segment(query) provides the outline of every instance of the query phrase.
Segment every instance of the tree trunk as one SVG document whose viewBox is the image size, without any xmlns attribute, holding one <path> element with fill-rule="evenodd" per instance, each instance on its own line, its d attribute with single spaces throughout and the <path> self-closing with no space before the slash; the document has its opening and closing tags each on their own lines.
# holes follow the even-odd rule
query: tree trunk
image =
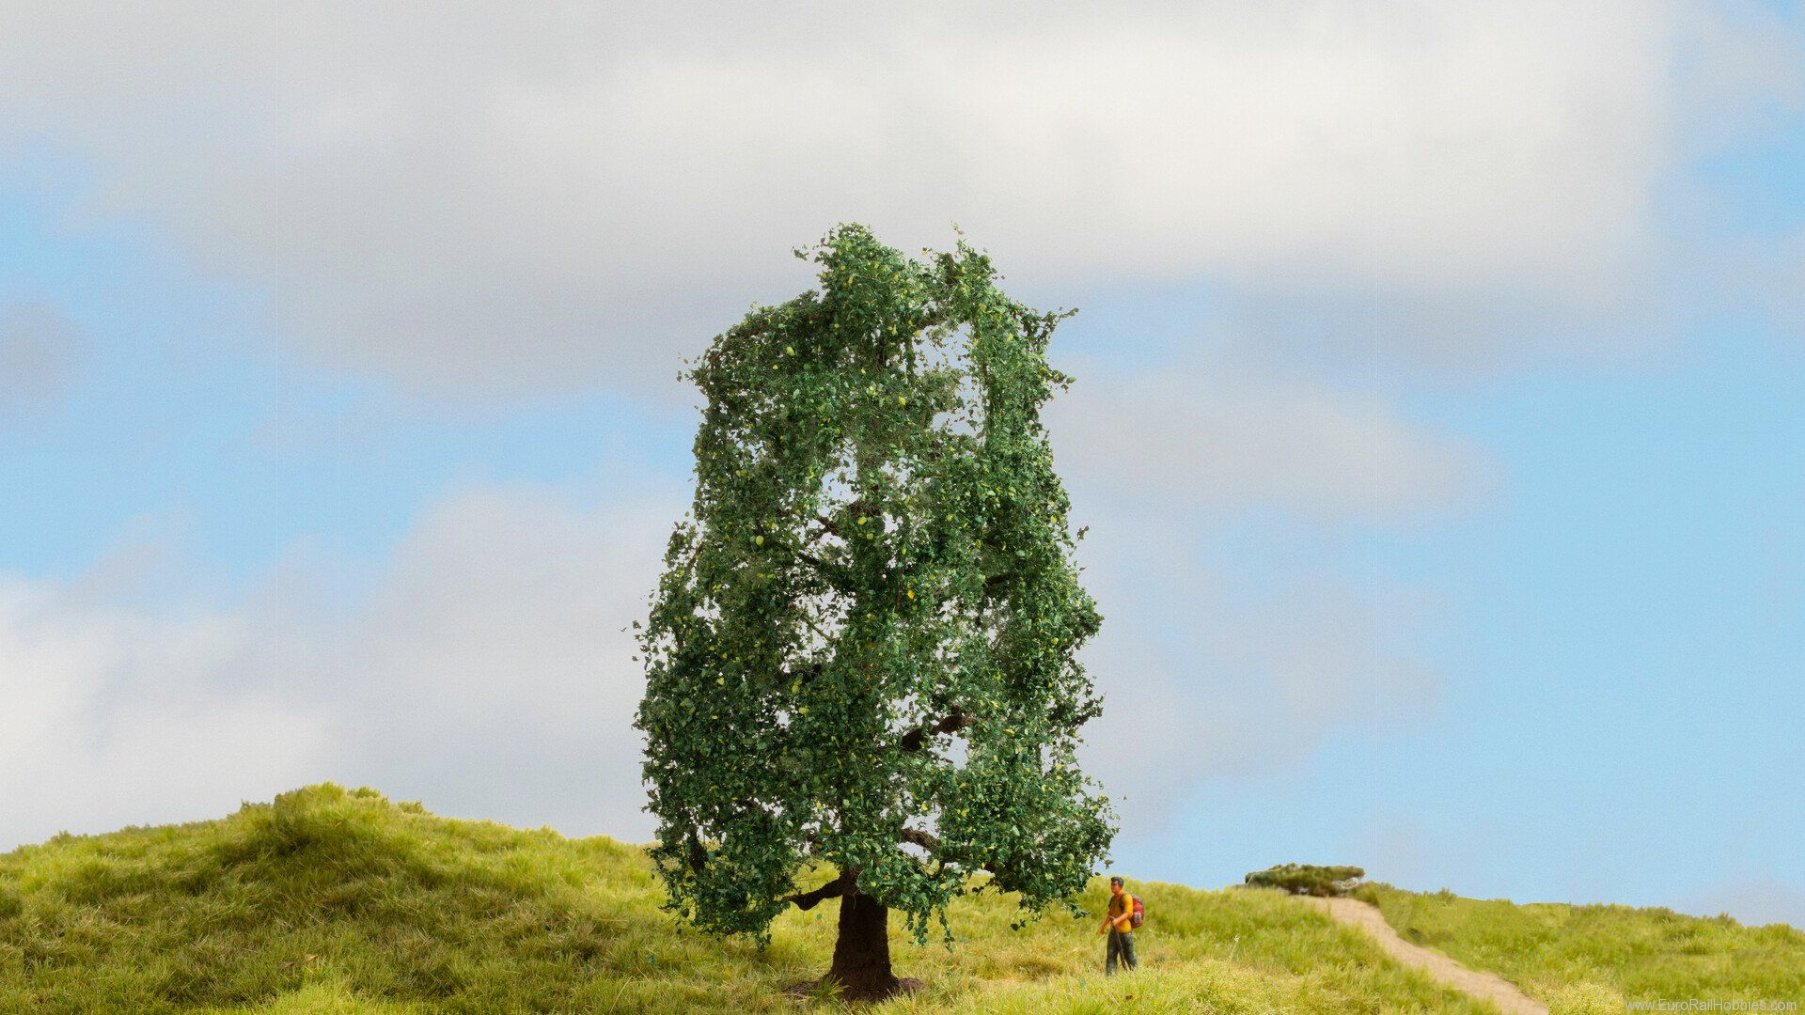
<svg viewBox="0 0 1805 1015">
<path fill-rule="evenodd" d="M 852 888 L 841 898 L 837 938 L 831 967 L 826 979 L 840 985 L 844 999 L 858 1001 L 874 1001 L 886 998 L 899 991 L 902 985 L 892 972 L 887 936 L 887 908 L 868 895 Z"/>
</svg>

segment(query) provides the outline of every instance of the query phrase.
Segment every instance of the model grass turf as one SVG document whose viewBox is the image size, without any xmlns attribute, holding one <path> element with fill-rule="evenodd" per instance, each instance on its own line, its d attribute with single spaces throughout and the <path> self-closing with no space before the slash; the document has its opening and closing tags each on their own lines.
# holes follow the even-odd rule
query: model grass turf
<svg viewBox="0 0 1805 1015">
<path fill-rule="evenodd" d="M 783 992 L 816 976 L 833 947 L 833 904 L 778 917 L 768 949 L 681 931 L 659 907 L 661 890 L 640 846 L 437 817 L 373 793 L 323 785 L 304 789 L 216 821 L 66 838 L 0 855 L 0 1012 L 67 1013 L 99 1011 L 285 1015 L 535 1011 L 766 1012 L 820 1007 Z M 1155 917 L 1141 936 L 1142 971 L 1104 982 L 1094 922 L 1054 916 L 1014 933 L 1018 909 L 1008 897 L 964 897 L 948 911 L 959 948 L 893 942 L 899 972 L 925 980 L 925 992 L 869 1009 L 874 1012 L 1102 1012 L 1106 995 L 1132 992 L 1142 1011 L 1300 1012 L 1485 1011 L 1385 959 L 1373 942 L 1274 890 L 1209 891 L 1135 881 Z M 1557 1013 L 1622 1012 L 1625 999 L 1805 1000 L 1805 933 L 1624 907 L 1525 905 L 1409 893 L 1381 885 L 1363 889 L 1405 936 L 1518 982 Z M 1108 887 L 1097 878 L 1080 901 L 1100 914 Z"/>
<path fill-rule="evenodd" d="M 1805 932 L 1782 924 L 1749 928 L 1728 917 L 1697 918 L 1662 909 L 1607 905 L 1517 904 L 1502 900 L 1475 900 L 1446 893 L 1414 893 L 1383 884 L 1369 884 L 1355 894 L 1375 904 L 1404 939 L 1439 950 L 1470 967 L 1499 973 L 1557 1012 L 1622 1012 L 1628 1001 L 1793 1002 L 1805 1009 Z"/>
<path fill-rule="evenodd" d="M 744 1012 L 804 1010 L 819 1002 L 790 999 L 784 989 L 817 977 L 833 946 L 833 904 L 777 918 L 768 948 L 682 931 L 660 907 L 662 890 L 640 846 L 433 816 L 374 794 L 324 784 L 247 807 L 223 820 L 59 839 L 0 856 L 0 1011 L 191 1013 L 469 1013 L 559 1011 Z M 1275 892 L 1209 891 L 1137 882 L 1158 916 L 1142 938 L 1142 970 L 1131 980 L 1101 978 L 1103 948 L 1091 922 L 1056 915 L 1015 933 L 1020 908 L 1007 896 L 962 897 L 948 911 L 958 948 L 893 939 L 898 971 L 925 981 L 923 993 L 877 1006 L 871 1011 L 992 1012 L 1094 1011 L 1106 993 L 1134 992 L 1140 1011 L 1192 1011 L 1202 1001 L 1221 1011 L 1326 1013 L 1409 1010 L 1477 1013 L 1483 1009 L 1387 961 L 1370 941 Z M 1098 878 L 1080 899 L 1089 912 L 1100 913 L 1108 888 Z"/>
</svg>

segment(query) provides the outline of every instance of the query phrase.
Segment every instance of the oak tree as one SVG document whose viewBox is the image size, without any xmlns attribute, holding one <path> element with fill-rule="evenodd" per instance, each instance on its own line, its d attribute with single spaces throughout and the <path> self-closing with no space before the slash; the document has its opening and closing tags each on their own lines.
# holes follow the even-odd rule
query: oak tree
<svg viewBox="0 0 1805 1015">
<path fill-rule="evenodd" d="M 645 734 L 649 809 L 660 822 L 652 852 L 673 909 L 704 930 L 768 938 L 770 922 L 783 910 L 838 898 L 838 938 L 827 979 L 850 998 L 880 998 L 897 990 L 886 933 L 889 910 L 901 912 L 918 943 L 954 896 L 971 889 L 1014 892 L 1031 916 L 1080 892 L 1115 831 L 1108 803 L 1075 764 L 1080 728 L 1101 706 L 1076 653 L 1101 623 L 1073 562 L 1067 496 L 1056 473 L 1039 410 L 1070 379 L 1047 364 L 1047 342 L 1064 313 L 1037 313 L 1002 294 L 988 256 L 967 246 L 911 260 L 856 225 L 839 227 L 803 256 L 819 264 L 819 287 L 778 306 L 758 307 L 715 341 L 687 372 L 706 400 L 694 448 L 696 488 L 691 512 L 676 525 L 641 640 L 647 683 L 636 724 Z"/>
</svg>

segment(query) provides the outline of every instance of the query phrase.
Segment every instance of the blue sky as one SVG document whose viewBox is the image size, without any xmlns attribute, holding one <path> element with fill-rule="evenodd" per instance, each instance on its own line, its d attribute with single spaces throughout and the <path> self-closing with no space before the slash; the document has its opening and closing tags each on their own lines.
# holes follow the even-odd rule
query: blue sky
<svg viewBox="0 0 1805 1015">
<path fill-rule="evenodd" d="M 1805 627 L 1805 33 L 1797 4 L 1400 7 L 1318 4 L 1287 13 L 1133 8 L 1112 23 L 993 14 L 948 28 L 941 11 L 832 15 L 818 27 L 842 47 L 812 60 L 778 24 L 725 13 L 700 23 L 572 13 L 520 18 L 478 5 L 437 16 L 243 5 L 161 20 L 61 6 L 0 45 L 8 80 L 33 82 L 0 106 L 0 693 L 0 849 L 56 833 L 205 817 L 310 781 L 364 782 L 445 812 L 644 838 L 631 714 L 639 692 L 627 638 L 686 490 L 693 402 L 673 374 L 751 302 L 786 299 L 810 281 L 789 252 L 840 220 L 867 220 L 900 247 L 948 246 L 956 220 L 1031 303 L 1080 307 L 1054 347 L 1079 382 L 1048 417 L 1107 625 L 1086 656 L 1107 701 L 1086 755 L 1125 817 L 1114 859 L 1130 876 L 1216 885 L 1277 861 L 1353 862 L 1404 886 L 1530 900 L 1616 901 L 1805 923 L 1805 745 L 1797 735 Z"/>
</svg>

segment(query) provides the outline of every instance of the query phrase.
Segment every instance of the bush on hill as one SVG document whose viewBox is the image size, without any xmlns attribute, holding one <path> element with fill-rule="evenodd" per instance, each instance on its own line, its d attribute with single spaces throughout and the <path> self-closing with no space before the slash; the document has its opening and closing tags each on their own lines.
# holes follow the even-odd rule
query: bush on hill
<svg viewBox="0 0 1805 1015">
<path fill-rule="evenodd" d="M 1243 881 L 1249 886 L 1277 888 L 1295 895 L 1309 895 L 1319 897 L 1345 896 L 1355 889 L 1365 874 L 1362 868 L 1354 866 L 1323 866 L 1304 864 L 1281 864 L 1262 871 L 1248 873 Z"/>
</svg>

